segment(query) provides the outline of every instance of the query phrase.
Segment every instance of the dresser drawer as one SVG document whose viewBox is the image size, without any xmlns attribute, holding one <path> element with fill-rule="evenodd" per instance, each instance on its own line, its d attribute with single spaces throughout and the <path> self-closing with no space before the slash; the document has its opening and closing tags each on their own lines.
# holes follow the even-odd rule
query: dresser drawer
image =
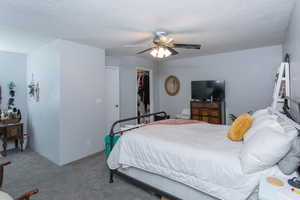
<svg viewBox="0 0 300 200">
<path fill-rule="evenodd" d="M 20 136 L 21 132 L 21 127 L 19 126 L 15 126 L 7 128 L 7 132 L 6 135 L 7 133 L 7 138 L 15 137 Z"/>
<path fill-rule="evenodd" d="M 208 122 L 212 124 L 221 124 L 221 122 L 219 118 L 216 118 L 213 117 L 209 118 Z"/>
<path fill-rule="evenodd" d="M 206 107 L 206 103 L 196 102 L 192 102 L 191 104 L 192 108 L 199 108 Z"/>
<path fill-rule="evenodd" d="M 193 120 L 200 120 L 200 116 L 195 115 L 190 118 Z"/>
<path fill-rule="evenodd" d="M 214 110 L 210 111 L 209 115 L 215 117 L 219 117 L 220 115 L 219 111 L 217 110 Z"/>
<path fill-rule="evenodd" d="M 219 108 L 220 106 L 220 104 L 216 103 L 207 103 L 206 106 L 208 108 Z"/>
<path fill-rule="evenodd" d="M 200 110 L 198 109 L 192 109 L 191 111 L 192 115 L 199 115 L 200 114 Z"/>
</svg>

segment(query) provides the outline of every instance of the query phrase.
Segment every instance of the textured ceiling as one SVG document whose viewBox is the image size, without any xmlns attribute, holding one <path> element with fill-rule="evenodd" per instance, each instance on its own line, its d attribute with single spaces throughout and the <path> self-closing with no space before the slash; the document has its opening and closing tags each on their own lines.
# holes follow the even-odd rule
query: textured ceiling
<svg viewBox="0 0 300 200">
<path fill-rule="evenodd" d="M 279 44 L 283 42 L 289 19 L 295 0 L 178 0 L 108 0 L 104 1 L 94 0 L 0 0 L 0 33 L 4 32 L 1 27 L 5 27 L 5 34 L 1 35 L 1 40 L 8 36 L 23 36 L 20 49 L 26 50 L 26 44 L 37 38 L 38 42 L 46 41 L 50 38 L 60 38 L 108 49 L 109 53 L 113 55 L 134 55 L 136 51 L 144 49 L 144 47 L 127 48 L 123 46 L 140 43 L 147 46 L 146 40 L 152 37 L 154 31 L 163 30 L 169 32 L 177 43 L 199 43 L 204 46 L 200 51 L 180 50 L 180 56 L 202 55 Z M 41 36 L 46 36 L 43 40 Z"/>
<path fill-rule="evenodd" d="M 30 33 L 18 30 L 19 29 L 14 29 L 0 26 L 0 50 L 2 51 L 13 52 L 22 53 L 26 54 L 36 49 L 54 39 L 54 38 L 42 36 L 37 34 Z"/>
</svg>

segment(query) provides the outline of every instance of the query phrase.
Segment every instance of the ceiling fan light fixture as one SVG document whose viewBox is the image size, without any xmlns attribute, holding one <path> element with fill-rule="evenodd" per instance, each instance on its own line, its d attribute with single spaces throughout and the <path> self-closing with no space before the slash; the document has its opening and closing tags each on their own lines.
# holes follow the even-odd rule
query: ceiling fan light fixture
<svg viewBox="0 0 300 200">
<path fill-rule="evenodd" d="M 154 48 L 150 53 L 153 57 L 157 57 L 158 53 L 158 52 L 157 48 Z"/>
<path fill-rule="evenodd" d="M 157 57 L 160 58 L 164 58 L 165 54 L 165 48 L 163 47 L 159 47 Z"/>
<path fill-rule="evenodd" d="M 153 57 L 158 58 L 165 58 L 171 56 L 169 55 L 173 55 L 172 54 L 169 49 L 168 49 L 163 46 L 161 46 L 154 48 L 150 53 Z"/>
<path fill-rule="evenodd" d="M 169 49 L 165 48 L 165 57 L 168 57 L 172 55 L 171 51 Z"/>
</svg>

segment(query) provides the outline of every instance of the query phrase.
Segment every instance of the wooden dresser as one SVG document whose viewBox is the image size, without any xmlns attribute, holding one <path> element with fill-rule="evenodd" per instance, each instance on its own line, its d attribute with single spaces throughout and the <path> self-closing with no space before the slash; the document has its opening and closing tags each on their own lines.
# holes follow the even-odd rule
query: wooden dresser
<svg viewBox="0 0 300 200">
<path fill-rule="evenodd" d="M 222 102 L 207 102 L 191 101 L 190 103 L 191 115 L 191 119 L 193 120 L 197 120 L 206 122 L 214 124 L 222 124 Z"/>
</svg>

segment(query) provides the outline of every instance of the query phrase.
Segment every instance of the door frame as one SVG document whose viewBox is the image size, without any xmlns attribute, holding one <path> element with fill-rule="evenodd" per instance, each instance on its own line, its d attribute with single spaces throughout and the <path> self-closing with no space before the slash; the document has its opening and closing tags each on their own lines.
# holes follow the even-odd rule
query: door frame
<svg viewBox="0 0 300 200">
<path fill-rule="evenodd" d="M 104 70 L 109 69 L 116 70 L 117 72 L 117 103 L 118 107 L 117 120 L 121 119 L 120 118 L 120 67 L 116 66 L 106 66 L 105 65 Z M 109 112 L 110 111 L 106 110 L 107 107 L 105 102 L 105 112 Z M 106 120 L 106 126 L 108 126 L 108 120 Z M 107 98 L 106 101 L 107 103 Z"/>
<path fill-rule="evenodd" d="M 143 67 L 136 67 L 135 72 L 136 91 L 135 93 L 136 95 L 135 100 L 136 98 L 136 104 L 135 102 L 136 108 L 136 110 L 135 111 L 137 116 L 137 109 L 138 111 L 137 103 L 137 99 L 138 85 L 136 80 L 137 76 L 137 70 L 142 70 L 149 71 L 149 75 L 150 85 L 149 84 L 150 90 L 149 89 L 150 95 L 150 113 L 153 113 L 154 111 L 154 90 L 153 83 L 154 85 L 153 76 L 153 70 L 151 68 Z"/>
</svg>

